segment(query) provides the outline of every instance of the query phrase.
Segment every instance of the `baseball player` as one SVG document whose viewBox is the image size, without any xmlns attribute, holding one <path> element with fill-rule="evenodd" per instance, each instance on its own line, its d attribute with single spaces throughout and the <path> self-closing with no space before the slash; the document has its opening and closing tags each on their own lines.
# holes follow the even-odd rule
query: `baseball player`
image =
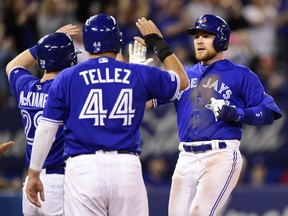
<svg viewBox="0 0 288 216">
<path fill-rule="evenodd" d="M 270 124 L 282 116 L 281 112 L 270 95 L 266 94 L 257 76 L 247 67 L 233 63 L 223 57 L 223 51 L 228 49 L 230 33 L 229 25 L 221 18 L 215 15 L 207 14 L 198 18 L 193 27 L 189 29 L 188 33 L 194 36 L 194 46 L 196 59 L 200 62 L 190 67 L 184 67 L 189 79 L 189 87 L 180 93 L 174 103 L 176 109 L 180 143 L 179 147 L 180 153 L 173 175 L 169 201 L 169 216 L 212 216 L 217 215 L 224 205 L 233 189 L 237 183 L 242 166 L 242 159 L 239 150 L 240 141 L 242 137 L 241 124 L 257 125 Z M 155 106 L 168 102 L 163 100 L 153 100 Z M 150 102 L 150 108 L 154 105 Z"/>
<path fill-rule="evenodd" d="M 75 35 L 80 30 L 73 25 L 66 25 L 61 28 L 55 33 L 50 34 L 40 39 L 36 46 L 26 50 L 18 55 L 7 65 L 6 70 L 11 88 L 17 100 L 19 109 L 21 110 L 23 124 L 25 129 L 26 141 L 26 159 L 29 166 L 30 162 L 34 136 L 48 96 L 48 92 L 52 84 L 54 79 L 62 69 L 77 64 L 77 57 L 73 42 L 69 35 Z M 46 215 L 56 216 L 63 215 L 63 194 L 64 172 L 65 162 L 63 156 L 63 127 L 59 127 L 58 131 L 53 138 L 54 142 L 46 160 L 40 170 L 40 178 L 45 186 L 46 200 L 42 204 L 42 208 L 38 208 L 27 199 L 26 192 L 26 188 L 28 177 L 26 177 L 23 187 L 23 196 L 22 201 L 23 213 L 25 216 Z M 45 70 L 41 80 L 31 74 L 29 70 L 38 61 L 38 68 Z"/>
<path fill-rule="evenodd" d="M 13 141 L 10 141 L 0 144 L 0 154 L 4 153 L 4 152 L 10 148 L 11 146 L 15 144 L 15 142 Z"/>
<path fill-rule="evenodd" d="M 155 98 L 162 98 L 166 100 L 173 100 L 177 94 L 188 86 L 188 79 L 182 65 L 167 45 L 158 29 L 152 21 L 141 18 L 136 23 L 148 46 L 157 52 L 159 58 L 164 64 L 166 72 L 154 67 L 138 64 L 130 64 L 118 61 L 115 58 L 122 45 L 122 36 L 117 22 L 113 16 L 106 14 L 97 14 L 86 21 L 83 28 L 83 42 L 85 50 L 89 53 L 90 59 L 62 71 L 56 78 L 52 85 L 42 118 L 37 129 L 33 145 L 32 157 L 29 170 L 29 178 L 27 188 L 28 199 L 37 206 L 42 206 L 38 198 L 38 191 L 42 200 L 44 199 L 43 186 L 39 178 L 40 171 L 56 132 L 60 126 L 65 125 L 64 135 L 65 139 L 64 154 L 66 161 L 66 167 L 64 189 L 64 209 L 65 215 L 106 216 L 148 216 L 148 202 L 146 189 L 144 184 L 139 156 L 141 152 L 140 145 L 140 127 L 144 114 L 146 101 Z M 136 59 L 144 56 L 146 60 L 145 50 L 139 43 L 132 49 Z M 144 62 L 139 58 L 139 63 Z"/>
</svg>

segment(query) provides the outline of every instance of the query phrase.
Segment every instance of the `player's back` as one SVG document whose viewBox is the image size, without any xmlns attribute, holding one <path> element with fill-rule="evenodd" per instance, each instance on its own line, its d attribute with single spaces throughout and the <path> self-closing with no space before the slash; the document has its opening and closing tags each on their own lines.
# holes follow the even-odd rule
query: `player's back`
<svg viewBox="0 0 288 216">
<path fill-rule="evenodd" d="M 54 80 L 48 80 L 41 83 L 39 79 L 34 76 L 28 71 L 23 68 L 18 67 L 14 69 L 9 75 L 9 80 L 13 93 L 15 96 L 18 103 L 18 106 L 21 112 L 23 126 L 25 131 L 26 141 L 26 158 L 29 165 L 30 162 L 33 141 L 36 129 L 43 112 L 44 107 L 48 97 L 48 93 L 53 81 Z M 53 145 L 46 160 L 45 159 L 44 167 L 64 167 L 63 150 L 63 126 L 58 131 L 58 132 Z"/>
<path fill-rule="evenodd" d="M 64 112 L 50 113 L 48 108 L 44 115 L 45 118 L 57 120 L 64 120 L 65 128 L 65 145 L 69 146 L 67 154 L 72 155 L 87 153 L 106 148 L 113 150 L 126 149 L 131 151 L 140 153 L 140 135 L 139 130 L 144 114 L 146 101 L 153 98 L 161 98 L 172 99 L 176 94 L 176 92 L 179 88 L 179 81 L 175 73 L 166 73 L 154 67 L 149 67 L 141 65 L 124 63 L 108 57 L 102 57 L 89 60 L 65 70 L 56 78 L 52 88 L 53 96 L 51 100 L 48 100 L 49 107 L 57 107 L 58 111 L 60 107 Z"/>
</svg>

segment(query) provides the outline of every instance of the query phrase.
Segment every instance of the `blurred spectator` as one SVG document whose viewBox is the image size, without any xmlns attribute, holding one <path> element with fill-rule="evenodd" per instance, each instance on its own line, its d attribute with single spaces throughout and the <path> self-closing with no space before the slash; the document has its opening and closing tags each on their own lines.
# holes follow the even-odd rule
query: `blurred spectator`
<svg viewBox="0 0 288 216">
<path fill-rule="evenodd" d="M 258 186 L 256 187 L 263 186 L 265 183 L 267 174 L 267 170 L 265 162 L 263 157 L 255 157 L 253 162 L 251 166 L 250 173 L 249 172 L 250 176 L 249 183 L 253 186 Z"/>
<path fill-rule="evenodd" d="M 219 3 L 219 4 L 221 7 L 226 13 L 226 19 L 232 31 L 239 30 L 246 28 L 249 26 L 248 22 L 246 21 L 243 15 L 243 4 L 241 0 L 220 0 Z M 230 50 L 230 45 L 229 48 Z"/>
<path fill-rule="evenodd" d="M 148 0 L 119 0 L 118 3 L 117 18 L 119 22 L 120 28 L 123 35 L 123 44 L 122 48 L 123 56 L 125 61 L 128 61 L 128 44 L 134 41 L 134 36 L 138 35 L 139 37 L 140 33 L 138 29 L 135 24 L 138 19 L 142 17 L 148 17 L 150 10 Z"/>
<path fill-rule="evenodd" d="M 186 32 L 188 28 L 192 26 L 192 21 L 186 19 L 185 9 L 183 1 L 179 0 L 171 0 L 166 2 L 166 4 L 161 5 L 166 9 L 162 11 L 162 15 L 158 20 L 156 24 L 159 28 L 163 35 L 163 36 L 170 47 L 175 53 L 181 62 L 185 65 L 190 64 L 190 53 L 193 53 L 193 47 L 191 42 L 191 38 Z"/>
<path fill-rule="evenodd" d="M 275 25 L 274 20 L 277 14 L 277 11 L 274 5 L 268 0 L 250 0 L 248 5 L 243 7 L 243 14 L 245 19 L 249 24 L 249 28 L 247 28 L 248 37 L 252 48 L 257 56 L 261 57 L 262 56 L 274 56 L 276 53 L 275 29 Z"/>
<path fill-rule="evenodd" d="M 280 182 L 281 184 L 285 184 L 288 185 L 288 168 L 284 170 L 280 178 Z"/>
<path fill-rule="evenodd" d="M 279 3 L 276 5 L 278 9 L 278 11 L 277 15 L 274 20 L 275 20 L 276 25 L 277 29 L 276 37 L 277 45 L 277 58 L 278 60 L 281 64 L 285 64 L 286 70 L 288 67 L 288 39 L 287 41 L 288 35 L 288 1 L 286 0 L 279 0 L 275 2 Z"/>
<path fill-rule="evenodd" d="M 245 65 L 249 67 L 251 66 L 254 55 L 253 49 L 251 47 L 246 31 L 242 30 L 236 30 L 238 31 L 231 32 L 229 46 L 229 48 L 225 54 L 224 52 L 225 58 L 226 58 L 235 62 L 236 63 Z"/>
<path fill-rule="evenodd" d="M 147 158 L 143 161 L 143 165 L 144 169 L 143 176 L 145 184 L 149 187 L 169 187 L 171 182 L 170 181 L 171 178 L 167 161 L 164 155 L 152 154 Z"/>
<path fill-rule="evenodd" d="M 76 21 L 76 17 L 75 13 L 77 4 L 72 0 L 42 0 L 41 3 L 40 8 L 40 12 L 38 13 L 37 22 L 37 26 L 39 34 L 38 38 L 44 37 L 43 36 L 55 31 L 62 26 L 63 26 L 67 24 L 72 24 Z"/>
<path fill-rule="evenodd" d="M 10 97 L 12 93 L 10 89 L 9 84 L 7 80 L 7 76 L 5 73 L 6 66 L 9 61 L 15 56 L 16 56 L 17 52 L 13 42 L 14 41 L 12 37 L 5 37 L 5 27 L 0 17 L 0 107 L 5 105 L 5 102 L 7 105 L 7 101 L 9 97 Z"/>
<path fill-rule="evenodd" d="M 220 0 L 190 0 L 188 4 L 185 6 L 186 10 L 185 11 L 185 15 L 190 22 L 191 27 L 195 22 L 197 18 L 204 14 L 212 14 L 217 15 L 221 17 L 226 20 L 227 13 L 224 8 L 223 9 L 219 3 Z"/>
<path fill-rule="evenodd" d="M 6 9 L 4 13 L 4 18 L 6 37 L 14 41 L 17 52 L 21 52 L 30 47 L 34 45 L 38 40 L 36 21 L 36 14 L 38 6 L 38 0 L 6 0 Z M 47 27 L 47 23 L 45 23 L 45 27 Z"/>
<path fill-rule="evenodd" d="M 113 17 L 117 17 L 117 13 L 119 13 L 118 8 L 119 3 L 120 5 L 120 1 L 116 0 L 96 0 L 98 1 L 92 0 L 84 0 L 86 1 L 80 0 L 74 0 L 76 3 L 76 10 L 75 14 L 78 21 L 83 23 L 91 16 L 93 16 L 98 13 L 105 13 L 115 16 Z M 124 1 L 124 3 L 126 2 L 130 2 L 128 1 Z M 120 16 L 124 15 L 125 14 L 121 14 Z M 119 20 L 119 18 L 116 19 Z"/>
</svg>

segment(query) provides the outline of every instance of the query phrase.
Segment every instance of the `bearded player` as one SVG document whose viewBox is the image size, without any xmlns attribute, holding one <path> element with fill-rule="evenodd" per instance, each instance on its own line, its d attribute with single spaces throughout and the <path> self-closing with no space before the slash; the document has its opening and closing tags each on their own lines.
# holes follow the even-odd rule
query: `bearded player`
<svg viewBox="0 0 288 216">
<path fill-rule="evenodd" d="M 194 26 L 188 30 L 188 34 L 193 34 L 196 59 L 200 62 L 193 66 L 185 68 L 190 81 L 190 87 L 180 93 L 174 103 L 176 109 L 180 143 L 179 147 L 180 153 L 173 175 L 169 201 L 169 216 L 212 216 L 217 215 L 224 205 L 237 183 L 242 166 L 242 160 L 239 148 L 242 135 L 241 124 L 258 125 L 270 124 L 282 116 L 281 112 L 270 95 L 266 93 L 256 74 L 246 67 L 232 62 L 224 58 L 223 52 L 228 49 L 230 33 L 229 27 L 225 20 L 215 15 L 207 14 L 198 18 Z M 154 100 L 154 104 L 150 102 L 146 105 L 151 108 L 168 102 L 161 100 Z"/>
</svg>

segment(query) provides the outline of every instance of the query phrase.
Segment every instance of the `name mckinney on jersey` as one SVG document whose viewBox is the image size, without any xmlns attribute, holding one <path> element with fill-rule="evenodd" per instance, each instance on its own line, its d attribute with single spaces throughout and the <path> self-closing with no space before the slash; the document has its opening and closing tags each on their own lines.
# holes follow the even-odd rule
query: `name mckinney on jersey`
<svg viewBox="0 0 288 216">
<path fill-rule="evenodd" d="M 32 92 L 28 92 L 26 96 L 24 91 L 21 91 L 20 93 L 19 102 L 19 106 L 28 106 L 33 107 L 44 108 L 45 104 L 47 100 L 48 94 L 46 93 Z"/>
<path fill-rule="evenodd" d="M 83 77 L 86 85 L 98 83 L 119 83 L 130 84 L 130 82 L 128 79 L 131 73 L 131 71 L 127 69 L 117 68 L 114 69 L 114 73 L 110 74 L 110 70 L 109 68 L 105 68 L 105 73 L 100 71 L 100 68 L 96 68 L 98 69 L 93 69 L 80 72 L 79 75 Z"/>
</svg>

